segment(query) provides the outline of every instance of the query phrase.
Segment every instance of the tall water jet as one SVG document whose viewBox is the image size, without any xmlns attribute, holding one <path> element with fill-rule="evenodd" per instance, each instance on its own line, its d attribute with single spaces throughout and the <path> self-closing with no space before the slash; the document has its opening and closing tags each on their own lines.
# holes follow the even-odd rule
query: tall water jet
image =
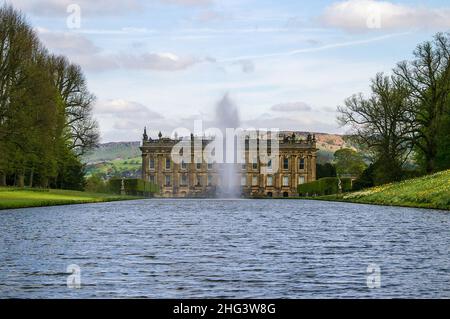
<svg viewBox="0 0 450 319">
<path fill-rule="evenodd" d="M 227 142 L 231 143 L 234 141 L 227 141 L 226 136 L 226 129 L 236 129 L 240 127 L 240 122 L 239 113 L 236 105 L 230 98 L 228 93 L 217 103 L 215 110 L 215 126 L 222 131 L 223 139 L 223 149 L 224 159 L 227 158 Z M 217 194 L 219 198 L 238 198 L 241 196 L 240 183 L 239 164 L 235 161 L 232 163 L 228 163 L 224 160 L 224 163 L 220 165 L 219 171 L 220 175 L 220 181 Z M 235 157 L 237 153 L 237 140 L 235 139 L 233 144 Z"/>
</svg>

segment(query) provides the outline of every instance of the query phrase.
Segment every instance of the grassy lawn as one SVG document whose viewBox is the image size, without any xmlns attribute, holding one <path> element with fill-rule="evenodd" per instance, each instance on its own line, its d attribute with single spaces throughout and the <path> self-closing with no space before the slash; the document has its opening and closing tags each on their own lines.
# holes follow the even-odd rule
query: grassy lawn
<svg viewBox="0 0 450 319">
<path fill-rule="evenodd" d="M 74 191 L 60 190 L 52 190 L 46 191 L 27 189 L 24 190 L 15 188 L 0 188 L 0 210 L 5 209 L 50 206 L 76 204 L 106 202 L 114 201 L 138 199 L 137 197 L 90 193 Z"/>
<path fill-rule="evenodd" d="M 341 201 L 382 205 L 411 207 L 428 208 L 450 210 L 450 169 L 436 174 L 397 183 L 390 184 L 372 188 L 358 192 L 344 194 L 319 197 L 317 199 Z"/>
</svg>

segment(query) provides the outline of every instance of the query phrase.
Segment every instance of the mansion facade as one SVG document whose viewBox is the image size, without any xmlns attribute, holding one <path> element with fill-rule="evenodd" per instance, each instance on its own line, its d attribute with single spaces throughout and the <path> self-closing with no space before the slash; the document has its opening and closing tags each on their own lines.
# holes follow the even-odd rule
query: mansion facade
<svg viewBox="0 0 450 319">
<path fill-rule="evenodd" d="M 212 198 L 216 197 L 221 181 L 222 171 L 225 165 L 234 165 L 234 171 L 236 175 L 237 187 L 242 197 L 291 197 L 298 196 L 298 185 L 316 180 L 316 163 L 317 155 L 316 140 L 314 135 L 308 134 L 307 139 L 302 139 L 293 134 L 281 133 L 278 138 L 279 144 L 279 169 L 272 173 L 262 173 L 263 164 L 257 159 L 249 161 L 249 154 L 246 150 L 246 164 L 219 164 L 195 163 L 193 154 L 191 163 L 184 163 L 178 164 L 173 161 L 171 156 L 172 150 L 180 141 L 180 139 L 164 138 L 160 132 L 157 140 L 149 138 L 145 129 L 141 148 L 142 154 L 142 179 L 143 179 L 159 186 L 159 192 L 155 197 L 180 198 L 186 197 L 195 198 Z M 191 135 L 192 147 L 195 142 L 201 143 L 203 149 L 212 141 Z"/>
</svg>

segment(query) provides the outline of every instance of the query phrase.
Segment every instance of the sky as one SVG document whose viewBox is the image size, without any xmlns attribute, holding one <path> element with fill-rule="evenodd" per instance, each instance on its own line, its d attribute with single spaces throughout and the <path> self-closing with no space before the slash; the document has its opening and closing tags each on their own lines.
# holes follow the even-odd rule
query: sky
<svg viewBox="0 0 450 319">
<path fill-rule="evenodd" d="M 450 4 L 448 0 L 394 1 L 359 0 L 330 1 L 256 0 L 0 0 L 9 3 L 23 11 L 50 52 L 67 55 L 71 62 L 82 65 L 90 90 L 98 97 L 93 112 L 100 126 L 102 142 L 135 141 L 141 138 L 144 126 L 148 128 L 149 135 L 155 138 L 160 130 L 168 136 L 178 127 L 193 129 L 194 120 L 203 119 L 208 126 L 214 118 L 216 106 L 226 95 L 238 109 L 242 127 L 247 127 L 331 133 L 345 133 L 346 129 L 338 126 L 336 108 L 352 95 L 361 92 L 368 95 L 371 79 L 379 72 L 390 73 L 396 63 L 413 57 L 414 48 L 420 43 L 431 39 L 436 32 L 447 32 L 450 27 Z"/>
</svg>

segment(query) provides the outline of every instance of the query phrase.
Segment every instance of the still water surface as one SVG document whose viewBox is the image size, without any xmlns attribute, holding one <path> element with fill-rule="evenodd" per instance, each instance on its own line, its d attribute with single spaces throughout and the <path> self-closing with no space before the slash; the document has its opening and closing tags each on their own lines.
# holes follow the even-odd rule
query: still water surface
<svg viewBox="0 0 450 319">
<path fill-rule="evenodd" d="M 284 200 L 146 200 L 139 201 L 18 210 L 0 212 L 0 298 L 224 298 L 362 298 L 401 297 L 450 298 L 450 216 L 449 212 L 310 201 Z M 369 289 L 367 285 L 367 266 L 376 263 L 381 269 L 381 289 Z M 81 289 L 67 289 L 67 266 L 77 264 L 81 270 Z"/>
</svg>

